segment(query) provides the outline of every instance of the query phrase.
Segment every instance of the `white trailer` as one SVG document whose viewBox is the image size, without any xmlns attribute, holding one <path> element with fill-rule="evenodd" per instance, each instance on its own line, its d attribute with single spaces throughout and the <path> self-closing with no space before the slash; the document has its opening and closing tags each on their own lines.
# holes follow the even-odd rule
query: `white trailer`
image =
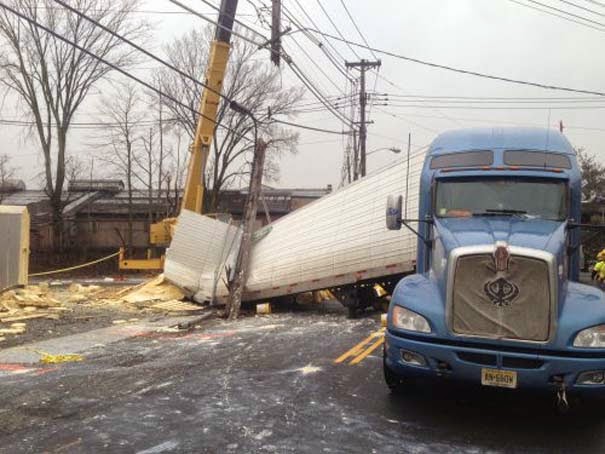
<svg viewBox="0 0 605 454">
<path fill-rule="evenodd" d="M 360 288 L 372 289 L 372 284 L 413 272 L 415 268 L 417 237 L 410 230 L 388 231 L 385 224 L 385 208 L 388 194 L 402 195 L 407 204 L 407 217 L 417 218 L 419 181 L 424 155 L 399 161 L 293 212 L 255 232 L 247 283 L 243 296 L 244 301 L 262 300 L 322 289 L 332 289 L 346 306 L 354 300 Z M 200 301 L 222 301 L 228 296 L 227 275 L 236 255 L 240 236 L 233 225 L 190 212 L 183 212 L 178 221 L 174 237 L 166 256 L 165 274 L 168 279 L 187 289 Z"/>
</svg>

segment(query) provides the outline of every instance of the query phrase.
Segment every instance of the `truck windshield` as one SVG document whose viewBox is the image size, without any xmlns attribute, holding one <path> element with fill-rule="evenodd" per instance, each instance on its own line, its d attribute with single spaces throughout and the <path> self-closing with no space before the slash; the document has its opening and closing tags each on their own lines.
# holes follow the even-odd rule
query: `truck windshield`
<svg viewBox="0 0 605 454">
<path fill-rule="evenodd" d="M 566 216 L 566 184 L 562 182 L 535 180 L 489 179 L 484 178 L 475 180 L 439 181 L 436 188 L 435 207 L 435 213 L 437 217 L 505 216 L 522 216 L 528 218 L 539 218 L 553 220 L 564 220 Z"/>
</svg>

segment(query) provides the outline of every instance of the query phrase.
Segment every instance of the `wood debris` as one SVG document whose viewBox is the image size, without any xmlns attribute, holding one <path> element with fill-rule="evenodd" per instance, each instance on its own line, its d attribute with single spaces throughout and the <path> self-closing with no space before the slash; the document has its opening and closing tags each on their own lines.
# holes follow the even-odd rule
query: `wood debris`
<svg viewBox="0 0 605 454">
<path fill-rule="evenodd" d="M 187 302 L 176 300 L 173 300 L 159 303 L 157 303 L 151 306 L 154 309 L 171 312 L 185 312 L 205 310 L 203 309 L 205 308 L 199 305 Z"/>
<path fill-rule="evenodd" d="M 161 302 L 177 300 L 182 300 L 185 296 L 184 292 L 178 287 L 165 280 L 164 275 L 159 275 L 158 277 L 141 285 L 134 287 L 130 291 L 120 295 L 121 299 L 129 303 L 141 303 L 154 301 L 157 302 Z"/>
<path fill-rule="evenodd" d="M 143 311 L 164 312 L 192 312 L 202 310 L 201 306 L 182 301 L 185 297 L 185 293 L 179 288 L 165 280 L 162 274 L 153 279 L 135 286 L 122 289 L 111 286 L 83 285 L 75 282 L 68 287 L 50 286 L 46 283 L 14 289 L 0 293 L 0 335 L 18 335 L 24 333 L 26 329 L 31 329 L 24 324 L 20 325 L 14 323 L 29 320 L 49 319 L 54 320 L 60 319 L 63 313 L 74 310 L 77 305 L 86 305 L 119 308 L 120 313 L 126 311 L 139 312 Z M 114 320 L 114 324 L 138 321 L 136 317 L 126 320 Z"/>
</svg>

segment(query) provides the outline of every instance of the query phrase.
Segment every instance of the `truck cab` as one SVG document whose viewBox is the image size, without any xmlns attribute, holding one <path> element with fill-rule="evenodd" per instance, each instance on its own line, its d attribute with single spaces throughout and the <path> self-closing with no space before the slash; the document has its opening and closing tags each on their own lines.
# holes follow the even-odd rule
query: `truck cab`
<svg viewBox="0 0 605 454">
<path fill-rule="evenodd" d="M 400 389 L 408 378 L 440 378 L 499 387 L 552 389 L 565 406 L 567 391 L 596 392 L 605 396 L 605 298 L 602 290 L 579 283 L 580 245 L 581 177 L 574 149 L 562 134 L 555 130 L 519 128 L 491 129 L 482 128 L 447 132 L 434 139 L 427 153 L 421 176 L 417 227 L 401 217 L 401 201 L 390 200 L 387 209 L 387 225 L 390 229 L 415 228 L 418 234 L 417 273 L 403 278 L 393 292 L 388 314 L 384 353 L 384 367 L 386 383 L 394 390 Z"/>
</svg>

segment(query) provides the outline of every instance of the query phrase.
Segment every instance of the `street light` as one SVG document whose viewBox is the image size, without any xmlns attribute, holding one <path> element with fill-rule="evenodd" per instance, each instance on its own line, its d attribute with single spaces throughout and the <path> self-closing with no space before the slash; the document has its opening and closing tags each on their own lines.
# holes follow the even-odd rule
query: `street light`
<svg viewBox="0 0 605 454">
<path fill-rule="evenodd" d="M 393 153 L 397 154 L 403 151 L 399 148 L 395 147 L 380 147 L 382 148 L 375 149 L 366 153 L 365 157 L 369 156 L 370 155 L 379 151 L 387 150 L 392 152 Z M 359 172 L 362 166 L 361 164 L 361 160 L 359 161 L 357 165 L 357 171 Z"/>
<path fill-rule="evenodd" d="M 402 151 L 400 148 L 392 147 L 383 147 L 376 149 L 366 153 L 366 157 L 371 154 L 375 153 L 379 151 L 387 150 L 392 152 L 396 154 L 400 153 Z"/>
</svg>

